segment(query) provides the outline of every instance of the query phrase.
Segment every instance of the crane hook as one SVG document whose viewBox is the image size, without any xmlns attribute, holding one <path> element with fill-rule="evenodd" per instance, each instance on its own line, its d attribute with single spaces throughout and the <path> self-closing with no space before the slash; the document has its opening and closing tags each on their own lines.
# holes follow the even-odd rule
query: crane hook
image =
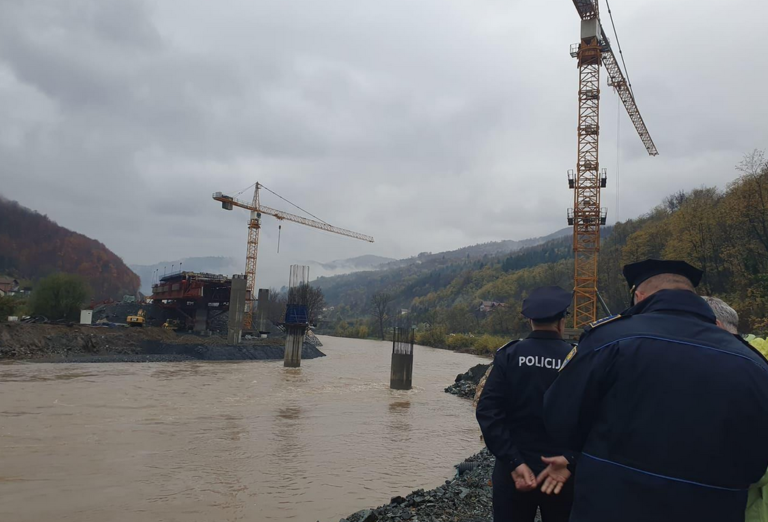
<svg viewBox="0 0 768 522">
<path fill-rule="evenodd" d="M 278 240 L 277 248 L 277 252 L 279 255 L 280 245 L 281 229 L 282 227 L 283 226 L 279 225 Z"/>
</svg>

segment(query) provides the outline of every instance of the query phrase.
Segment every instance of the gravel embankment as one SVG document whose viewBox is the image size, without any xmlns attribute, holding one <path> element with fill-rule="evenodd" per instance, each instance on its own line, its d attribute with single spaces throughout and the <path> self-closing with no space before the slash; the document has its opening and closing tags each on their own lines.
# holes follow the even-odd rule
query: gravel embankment
<svg viewBox="0 0 768 522">
<path fill-rule="evenodd" d="M 174 362 L 195 360 L 200 361 L 234 361 L 257 360 L 283 360 L 285 346 L 254 345 L 246 346 L 215 346 L 168 344 L 169 345 L 154 346 L 147 348 L 145 353 L 134 354 L 78 355 L 38 359 L 35 362 L 74 363 L 150 362 Z M 307 360 L 326 356 L 320 350 L 308 343 L 304 343 L 302 350 L 302 359 Z"/>
<path fill-rule="evenodd" d="M 226 345 L 226 339 L 216 336 L 202 337 L 186 334 L 180 334 L 160 328 L 99 328 L 77 325 L 72 327 L 34 324 L 9 324 L 0 326 L 0 360 L 21 360 L 53 362 L 165 362 L 185 360 L 221 361 L 252 360 L 274 360 L 284 358 L 284 339 L 275 338 L 246 340 L 237 346 Z M 305 343 L 302 350 L 302 359 L 310 359 L 325 356 L 318 348 L 309 343 Z"/>
<path fill-rule="evenodd" d="M 416 522 L 490 522 L 492 518 L 492 497 L 490 480 L 495 458 L 485 449 L 469 458 L 456 468 L 473 468 L 450 480 L 446 480 L 444 484 L 432 490 L 417 490 L 405 497 L 394 497 L 389 504 L 373 509 L 363 510 L 340 520 L 340 522 L 397 522 L 401 521 Z"/>
</svg>

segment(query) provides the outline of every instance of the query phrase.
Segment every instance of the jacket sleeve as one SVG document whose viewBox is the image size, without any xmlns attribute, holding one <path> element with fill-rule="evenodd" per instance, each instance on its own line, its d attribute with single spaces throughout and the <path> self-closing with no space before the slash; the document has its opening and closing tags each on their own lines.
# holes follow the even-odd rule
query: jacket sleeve
<svg viewBox="0 0 768 522">
<path fill-rule="evenodd" d="M 513 469 L 524 463 L 523 457 L 517 447 L 508 426 L 507 411 L 509 399 L 506 393 L 507 368 L 503 356 L 497 354 L 491 371 L 479 400 L 476 412 L 476 416 L 485 440 L 486 445 L 491 453 L 502 462 L 507 462 Z"/>
<path fill-rule="evenodd" d="M 602 398 L 611 385 L 613 364 L 616 354 L 616 345 L 604 346 L 597 350 L 589 346 L 589 339 L 583 339 L 583 343 L 577 347 L 576 355 L 564 366 L 544 397 L 544 421 L 548 432 L 556 443 L 577 452 L 581 452 L 594 423 L 601 404 Z M 565 455 L 572 464 L 571 456 Z"/>
</svg>

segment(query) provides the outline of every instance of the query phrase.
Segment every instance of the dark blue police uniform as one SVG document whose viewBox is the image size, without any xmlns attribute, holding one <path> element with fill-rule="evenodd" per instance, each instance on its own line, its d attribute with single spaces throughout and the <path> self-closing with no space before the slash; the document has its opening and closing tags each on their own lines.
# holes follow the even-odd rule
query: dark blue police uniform
<svg viewBox="0 0 768 522">
<path fill-rule="evenodd" d="M 534 330 L 526 339 L 511 342 L 497 351 L 491 371 L 478 403 L 476 415 L 489 451 L 497 457 L 493 475 L 494 522 L 532 522 L 539 506 L 546 522 L 567 521 L 570 513 L 573 480 L 569 480 L 560 495 L 546 495 L 537 489 L 530 492 L 521 492 L 516 489 L 510 473 L 524 462 L 536 475 L 545 468 L 541 456 L 566 455 L 570 462 L 576 460 L 571 453 L 552 442 L 543 423 L 543 397 L 572 348 L 556 331 Z M 523 314 L 534 320 L 557 319 L 563 316 L 572 299 L 572 294 L 556 287 L 534 290 L 524 304 Z"/>
<path fill-rule="evenodd" d="M 576 354 L 564 365 L 545 397 L 544 416 L 547 428 L 556 442 L 581 452 L 571 522 L 682 522 L 744 522 L 748 486 L 760 479 L 768 465 L 768 365 L 764 359 L 729 333 L 716 326 L 714 314 L 704 300 L 689 290 L 660 290 L 618 316 L 603 322 L 582 335 Z"/>
</svg>

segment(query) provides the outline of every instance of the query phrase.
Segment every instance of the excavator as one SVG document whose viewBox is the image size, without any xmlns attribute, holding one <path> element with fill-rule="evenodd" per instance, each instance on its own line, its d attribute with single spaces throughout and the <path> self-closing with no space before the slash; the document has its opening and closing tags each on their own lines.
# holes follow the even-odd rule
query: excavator
<svg viewBox="0 0 768 522">
<path fill-rule="evenodd" d="M 129 315 L 126 320 L 127 324 L 132 327 L 143 327 L 145 323 L 145 316 L 146 314 L 144 309 L 140 309 L 136 315 Z"/>
</svg>

